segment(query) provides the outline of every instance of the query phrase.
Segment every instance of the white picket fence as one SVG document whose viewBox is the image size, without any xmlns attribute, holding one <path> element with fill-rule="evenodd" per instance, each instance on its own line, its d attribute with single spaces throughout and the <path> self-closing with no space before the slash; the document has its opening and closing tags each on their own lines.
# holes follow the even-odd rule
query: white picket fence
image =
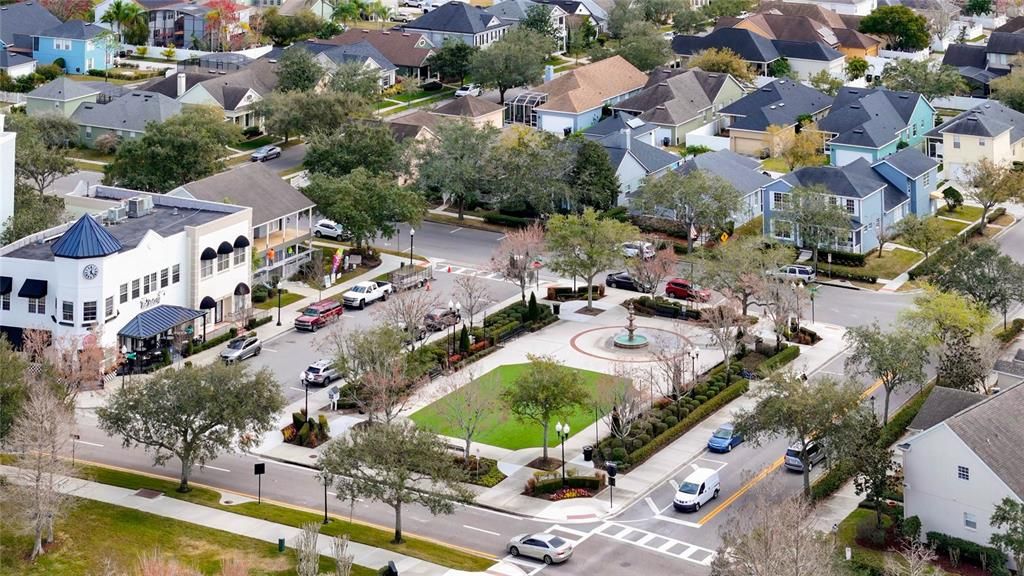
<svg viewBox="0 0 1024 576">
<path fill-rule="evenodd" d="M 0 91 L 0 102 L 18 105 L 26 103 L 26 97 L 24 93 Z"/>
</svg>

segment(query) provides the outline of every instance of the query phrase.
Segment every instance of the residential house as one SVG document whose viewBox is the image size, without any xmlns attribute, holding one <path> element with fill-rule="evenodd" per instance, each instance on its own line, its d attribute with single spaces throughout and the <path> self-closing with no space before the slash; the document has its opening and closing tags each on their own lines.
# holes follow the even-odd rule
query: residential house
<svg viewBox="0 0 1024 576">
<path fill-rule="evenodd" d="M 528 10 L 535 6 L 543 6 L 548 11 L 552 28 L 555 32 L 556 38 L 556 46 L 555 53 L 561 53 L 566 50 L 568 37 L 567 18 L 568 14 L 565 10 L 556 4 L 551 4 L 536 2 L 532 0 L 505 0 L 488 7 L 488 11 L 504 21 L 517 25 L 526 18 Z"/>
<path fill-rule="evenodd" d="M 805 17 L 825 25 L 831 30 L 840 44 L 832 46 L 848 57 L 855 56 L 865 57 L 877 55 L 882 43 L 877 38 L 859 32 L 861 16 L 846 14 L 841 14 L 815 3 L 802 4 L 782 1 L 768 0 L 759 4 L 756 8 L 757 13 L 768 14 L 777 14 L 795 17 Z"/>
<path fill-rule="evenodd" d="M 935 211 L 932 196 L 938 178 L 937 163 L 915 148 L 907 148 L 874 164 L 862 158 L 840 167 L 832 166 L 804 167 L 766 185 L 763 203 L 765 235 L 781 241 L 804 245 L 799 231 L 784 217 L 790 191 L 797 186 L 821 186 L 829 192 L 832 203 L 845 207 L 850 215 L 850 225 L 845 236 L 840 232 L 831 247 L 844 251 L 865 254 L 878 247 L 878 233 L 893 230 L 894 226 L 908 214 L 912 213 L 923 217 Z"/>
<path fill-rule="evenodd" d="M 826 139 L 832 165 L 841 166 L 860 158 L 873 162 L 895 153 L 901 145 L 919 147 L 924 140 L 924 136 L 934 125 L 935 110 L 924 97 L 916 93 L 896 92 L 881 88 L 845 87 L 839 90 L 827 115 L 818 124 L 818 129 L 827 134 Z"/>
<path fill-rule="evenodd" d="M 996 101 L 990 101 L 962 113 L 926 133 L 928 155 L 942 163 L 945 168 L 945 177 L 952 180 L 963 180 L 965 167 L 984 158 L 1001 165 L 1008 165 L 1017 161 L 1024 161 L 1024 115 Z"/>
<path fill-rule="evenodd" d="M 1019 348 L 1009 356 L 1005 355 L 1000 359 L 996 361 L 993 367 L 993 373 L 996 377 L 994 385 L 996 390 L 1003 389 L 1024 381 L 1024 348 Z"/>
<path fill-rule="evenodd" d="M 489 126 L 499 129 L 503 127 L 504 107 L 493 102 L 472 96 L 456 98 L 430 111 L 429 113 L 446 119 L 461 119 L 466 120 L 478 127 Z"/>
<path fill-rule="evenodd" d="M 346 64 L 358 64 L 367 70 L 376 72 L 379 76 L 380 88 L 384 89 L 395 84 L 397 67 L 369 42 L 365 40 L 349 44 L 335 44 L 313 43 L 308 42 L 296 45 L 305 48 L 314 54 L 316 60 L 325 71 L 324 77 L 321 81 L 321 86 L 328 84 L 334 73 L 338 68 Z"/>
<path fill-rule="evenodd" d="M 144 85 L 139 89 L 149 92 L 156 92 L 177 100 L 184 105 L 198 105 L 213 106 L 224 111 L 225 120 L 234 122 L 243 128 L 260 125 L 262 121 L 255 112 L 256 105 L 277 86 L 276 62 L 271 59 L 258 59 L 246 67 L 230 73 L 225 71 L 215 74 L 204 72 L 179 72 L 164 78 L 156 79 Z"/>
<path fill-rule="evenodd" d="M 181 112 L 182 106 L 178 101 L 158 93 L 134 91 L 105 103 L 84 102 L 80 105 L 70 117 L 79 127 L 79 142 L 85 146 L 92 147 L 98 138 L 106 134 L 114 134 L 121 139 L 133 139 L 144 134 L 150 123 L 158 124 Z"/>
<path fill-rule="evenodd" d="M 306 43 L 325 43 L 338 45 L 359 43 L 365 41 L 370 43 L 389 61 L 398 68 L 395 74 L 422 82 L 432 77 L 427 61 L 435 52 L 437 47 L 423 34 L 390 30 L 374 30 L 351 28 L 342 34 L 326 40 L 311 40 Z"/>
<path fill-rule="evenodd" d="M 770 76 L 772 63 L 784 58 L 789 62 L 790 68 L 799 78 L 805 80 L 814 75 L 824 71 L 837 78 L 844 77 L 845 60 L 843 54 L 823 41 L 794 41 L 768 38 L 745 28 L 724 27 L 715 30 L 706 36 L 684 35 L 675 35 L 672 40 L 672 48 L 675 54 L 685 60 L 709 48 L 729 49 L 750 65 L 762 76 Z"/>
<path fill-rule="evenodd" d="M 34 73 L 36 69 L 36 60 L 30 57 L 4 48 L 0 48 L 0 72 L 4 73 L 10 78 L 14 79 L 29 75 Z"/>
<path fill-rule="evenodd" d="M 916 516 L 920 521 L 922 533 L 937 532 L 989 547 L 992 535 L 998 531 L 990 523 L 995 506 L 1007 498 L 1020 503 L 1024 498 L 1024 463 L 1020 447 L 1024 445 L 1024 421 L 1019 417 L 1024 411 L 1024 384 L 1019 384 L 987 397 L 915 435 L 902 444 L 904 513 L 906 517 Z"/>
<path fill-rule="evenodd" d="M 753 156 L 762 156 L 772 149 L 771 135 L 767 129 L 771 126 L 783 127 L 786 133 L 794 134 L 802 119 L 807 117 L 816 122 L 824 118 L 832 104 L 833 98 L 803 84 L 789 80 L 774 80 L 722 109 L 718 112 L 725 118 L 731 150 L 738 153 Z"/>
<path fill-rule="evenodd" d="M 299 267 L 310 258 L 314 204 L 274 171 L 259 163 L 252 163 L 181 186 L 167 195 L 246 207 L 252 210 L 251 246 L 252 254 L 253 282 L 272 283 L 275 278 L 287 278 L 299 271 Z"/>
<path fill-rule="evenodd" d="M 645 87 L 637 94 L 612 106 L 613 111 L 633 114 L 646 123 L 656 126 L 655 140 L 663 145 L 684 146 L 687 133 L 715 120 L 717 111 L 742 97 L 745 93 L 742 85 L 729 74 L 704 72 L 698 69 L 685 70 L 678 68 L 659 68 L 652 72 Z"/>
<path fill-rule="evenodd" d="M 678 167 L 682 161 L 681 157 L 658 147 L 655 141 L 656 126 L 646 124 L 628 114 L 623 113 L 606 119 L 584 131 L 583 136 L 601 144 L 608 154 L 610 162 L 620 181 L 620 193 L 617 205 L 628 205 L 629 195 L 641 187 L 644 179 L 649 177 L 656 178 Z"/>
<path fill-rule="evenodd" d="M 991 92 L 989 86 L 991 81 L 1009 73 L 1014 59 L 1024 51 L 1024 16 L 1019 16 L 1011 19 L 991 33 L 985 45 L 967 44 L 950 44 L 943 57 L 943 64 L 956 67 L 968 83 L 975 91 L 975 95 L 986 96 Z"/>
<path fill-rule="evenodd" d="M 513 27 L 513 23 L 503 20 L 486 9 L 458 1 L 452 1 L 444 4 L 424 14 L 413 21 L 402 26 L 402 31 L 422 34 L 435 46 L 440 47 L 447 38 L 482 48 L 489 46 L 502 37 Z"/>
<path fill-rule="evenodd" d="M 542 130 L 562 135 L 585 129 L 597 123 L 601 119 L 603 107 L 610 107 L 639 93 L 647 83 L 649 77 L 619 55 L 574 69 L 554 79 L 549 69 L 544 83 L 505 102 L 505 122 L 510 123 L 521 123 L 530 125 Z"/>
<path fill-rule="evenodd" d="M 26 111 L 29 116 L 57 113 L 65 117 L 70 117 L 81 103 L 88 102 L 96 103 L 102 91 L 86 83 L 74 81 L 65 76 L 61 76 L 37 87 L 26 95 Z"/>
<path fill-rule="evenodd" d="M 287 16 L 294 16 L 302 12 L 307 10 L 318 16 L 323 20 L 329 20 L 334 10 L 334 3 L 330 0 L 251 0 L 254 6 L 262 8 L 277 7 L 280 14 Z M 393 10 L 397 8 L 397 2 L 391 0 L 390 2 L 386 2 L 385 5 L 392 5 Z"/>
<path fill-rule="evenodd" d="M 61 25 L 61 21 L 50 13 L 38 0 L 29 0 L 24 2 L 8 3 L 0 6 L 0 48 L 25 56 L 32 56 L 33 48 L 33 42 L 32 37 L 42 32 Z"/>
<path fill-rule="evenodd" d="M 42 31 L 32 36 L 32 56 L 41 64 L 63 63 L 62 67 L 69 73 L 78 74 L 85 74 L 90 70 L 104 70 L 113 66 L 113 54 L 106 52 L 101 44 L 94 39 L 106 32 L 106 29 L 98 25 L 75 19 Z"/>
<path fill-rule="evenodd" d="M 740 155 L 728 150 L 720 150 L 697 155 L 684 161 L 677 171 L 684 174 L 697 170 L 716 175 L 730 184 L 742 196 L 742 208 L 731 217 L 735 226 L 739 226 L 761 215 L 765 187 L 773 180 L 762 172 L 758 161 L 748 157 Z"/>
<path fill-rule="evenodd" d="M 607 32 L 607 12 L 595 3 L 589 0 L 534 0 L 535 2 L 548 5 L 557 6 L 566 13 L 567 17 L 566 25 L 568 29 L 581 25 L 584 18 L 590 19 L 590 21 L 598 31 Z"/>
<path fill-rule="evenodd" d="M 788 2 L 802 4 L 810 4 L 834 11 L 839 14 L 845 14 L 861 16 L 865 16 L 871 13 L 877 6 L 877 0 L 784 0 Z"/>
<path fill-rule="evenodd" d="M 408 114 L 389 120 L 388 125 L 391 130 L 392 134 L 399 143 L 410 141 L 422 142 L 436 140 L 436 135 L 435 131 L 438 124 L 443 121 L 442 117 L 428 112 L 422 109 L 418 109 Z"/>
<path fill-rule="evenodd" d="M 759 7 L 760 12 L 743 18 L 720 18 L 716 24 L 716 28 L 732 27 L 746 29 L 769 39 L 810 43 L 822 43 L 840 52 L 845 56 L 877 56 L 881 41 L 851 28 L 831 26 L 827 23 L 808 15 L 786 14 L 779 7 L 768 10 L 763 5 Z M 823 14 L 830 12 L 815 5 L 788 4 L 802 12 L 809 12 Z M 842 20 L 836 13 L 830 13 L 834 22 L 842 24 Z M 787 6 L 785 3 L 771 3 L 775 5 Z"/>
<path fill-rule="evenodd" d="M 935 386 L 932 390 L 916 415 L 907 428 L 908 432 L 919 433 L 941 423 L 947 419 L 985 399 L 985 395 L 960 389 L 941 386 Z"/>
</svg>

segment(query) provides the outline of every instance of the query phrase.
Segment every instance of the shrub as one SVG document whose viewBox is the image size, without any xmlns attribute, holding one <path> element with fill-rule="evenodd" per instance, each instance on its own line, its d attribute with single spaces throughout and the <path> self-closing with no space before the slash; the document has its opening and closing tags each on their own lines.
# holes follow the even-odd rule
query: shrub
<svg viewBox="0 0 1024 576">
<path fill-rule="evenodd" d="M 528 303 L 528 310 L 527 319 L 532 322 L 539 319 L 540 313 L 538 307 L 535 293 L 532 291 Z"/>
<path fill-rule="evenodd" d="M 942 191 L 943 198 L 947 205 L 947 211 L 951 211 L 954 210 L 962 205 L 965 200 L 959 190 L 952 186 L 949 186 Z"/>
<path fill-rule="evenodd" d="M 145 58 L 148 52 L 148 46 L 142 45 L 143 46 L 139 46 L 135 49 L 135 53 L 140 57 Z"/>
<path fill-rule="evenodd" d="M 756 369 L 757 374 L 762 378 L 766 378 L 778 369 L 797 358 L 800 354 L 800 350 L 798 346 L 787 346 L 773 356 L 762 362 Z"/>
<path fill-rule="evenodd" d="M 507 215 L 494 211 L 489 212 L 485 212 L 482 217 L 485 222 L 498 225 L 516 228 L 523 228 L 528 226 L 533 223 L 533 219 Z"/>
<path fill-rule="evenodd" d="M 823 264 L 819 263 L 817 270 L 818 273 L 827 275 L 831 278 L 837 278 L 858 281 L 872 284 L 876 283 L 878 279 L 878 275 L 856 273 L 854 272 L 836 270 L 834 269 L 830 270 L 827 264 Z"/>
<path fill-rule="evenodd" d="M 922 525 L 919 517 L 915 515 L 904 519 L 901 526 L 901 534 L 908 542 L 917 542 L 920 538 L 920 533 Z"/>
<path fill-rule="evenodd" d="M 708 398 L 707 396 L 702 394 L 703 395 L 698 395 L 694 397 L 696 401 L 700 404 L 704 404 L 707 400 Z"/>
<path fill-rule="evenodd" d="M 251 298 L 254 303 L 261 303 L 266 301 L 268 297 L 269 292 L 266 286 L 259 284 L 252 289 L 251 294 Z"/>
<path fill-rule="evenodd" d="M 658 421 L 653 423 L 655 435 L 659 435 L 665 432 L 669 428 L 664 422 Z"/>
<path fill-rule="evenodd" d="M 257 126 L 249 126 L 242 130 L 242 135 L 247 138 L 251 139 L 256 137 L 260 135 L 262 130 Z"/>
<path fill-rule="evenodd" d="M 1001 330 L 996 333 L 996 338 L 1005 344 L 1007 344 L 1014 340 L 1024 329 L 1024 319 L 1016 317 L 1006 329 Z"/>
<path fill-rule="evenodd" d="M 626 449 L 619 447 L 612 449 L 612 460 L 619 462 L 625 462 L 627 455 Z"/>
<path fill-rule="evenodd" d="M 832 258 L 831 263 L 838 265 L 856 267 L 863 267 L 866 263 L 866 255 L 862 254 L 840 251 L 823 250 L 819 248 L 819 263 L 828 263 L 828 257 L 831 253 Z"/>
<path fill-rule="evenodd" d="M 915 267 L 908 271 L 908 275 L 911 280 L 923 277 L 935 276 L 945 271 L 948 262 L 958 251 L 958 245 L 954 242 L 948 242 L 935 251 Z"/>
<path fill-rule="evenodd" d="M 997 207 L 989 212 L 986 217 L 986 222 L 990 223 L 1002 216 L 1006 213 L 1006 209 L 1003 207 Z"/>
<path fill-rule="evenodd" d="M 613 219 L 622 222 L 627 222 L 629 218 L 627 209 L 623 206 L 617 206 L 601 213 L 601 217 L 607 219 Z"/>
<path fill-rule="evenodd" d="M 926 536 L 928 544 L 934 548 L 937 554 L 943 555 L 952 552 L 960 558 L 985 569 L 994 576 L 1008 576 L 1009 572 L 1005 565 L 1006 557 L 1004 553 L 996 548 L 985 546 L 966 540 L 935 532 L 928 532 Z"/>
<path fill-rule="evenodd" d="M 671 415 L 667 415 L 662 420 L 667 427 L 672 427 L 678 423 L 678 418 Z"/>
<path fill-rule="evenodd" d="M 863 517 L 857 524 L 856 529 L 856 537 L 858 541 L 865 542 L 874 547 L 881 547 L 885 544 L 886 538 L 886 531 L 882 528 L 876 526 L 876 520 L 874 514 Z"/>
</svg>

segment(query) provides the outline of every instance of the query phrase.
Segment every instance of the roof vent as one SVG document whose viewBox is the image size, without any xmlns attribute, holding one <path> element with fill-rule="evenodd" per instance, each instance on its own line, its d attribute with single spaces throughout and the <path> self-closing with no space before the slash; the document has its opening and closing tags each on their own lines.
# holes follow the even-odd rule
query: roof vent
<svg viewBox="0 0 1024 576">
<path fill-rule="evenodd" d="M 785 102 L 781 102 L 777 105 L 780 107 L 784 107 L 785 106 Z"/>
<path fill-rule="evenodd" d="M 854 104 L 849 107 L 852 109 L 861 109 L 861 106 L 857 104 Z"/>
<path fill-rule="evenodd" d="M 766 87 L 764 88 L 762 88 L 761 91 L 766 92 L 771 92 L 771 89 Z"/>
<path fill-rule="evenodd" d="M 899 97 L 901 99 L 909 99 L 909 95 L 904 94 L 900 94 Z"/>
<path fill-rule="evenodd" d="M 991 105 L 987 103 L 985 105 L 984 103 L 984 108 L 988 109 L 989 107 L 990 109 Z"/>
<path fill-rule="evenodd" d="M 863 129 L 861 129 L 857 128 L 859 129 L 855 129 L 852 131 L 856 134 L 862 134 L 864 133 Z"/>
<path fill-rule="evenodd" d="M 278 60 L 276 59 L 269 59 L 268 62 L 273 64 L 278 62 Z"/>
<path fill-rule="evenodd" d="M 771 109 L 773 110 L 776 109 L 776 105 L 771 105 L 770 108 Z"/>
<path fill-rule="evenodd" d="M 367 29 L 363 29 L 362 32 L 364 34 L 368 34 L 369 32 L 369 30 Z"/>
</svg>

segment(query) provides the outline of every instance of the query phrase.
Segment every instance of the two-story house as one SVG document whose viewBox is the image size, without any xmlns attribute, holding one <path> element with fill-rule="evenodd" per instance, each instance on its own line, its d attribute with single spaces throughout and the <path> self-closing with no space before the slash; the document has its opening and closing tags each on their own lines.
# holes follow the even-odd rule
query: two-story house
<svg viewBox="0 0 1024 576">
<path fill-rule="evenodd" d="M 118 139 L 131 140 L 142 136 L 151 124 L 160 124 L 181 112 L 182 105 L 174 99 L 156 93 L 137 91 L 133 91 L 104 103 L 85 102 L 81 104 L 69 118 L 79 126 L 79 144 L 91 148 L 99 137 L 113 133 Z"/>
<path fill-rule="evenodd" d="M 463 2 L 455 1 L 446 3 L 426 13 L 401 27 L 404 31 L 422 34 L 434 45 L 440 47 L 447 38 L 477 47 L 485 48 L 504 36 L 515 24 L 502 19 L 484 8 L 475 6 Z"/>
<path fill-rule="evenodd" d="M 681 60 L 687 60 L 705 50 L 713 48 L 730 50 L 755 69 L 758 75 L 769 76 L 772 64 L 784 58 L 788 62 L 790 69 L 799 79 L 804 80 L 823 71 L 837 78 L 844 77 L 845 56 L 824 41 L 815 41 L 771 39 L 746 28 L 722 27 L 704 36 L 692 35 L 675 35 L 672 40 L 672 50 Z"/>
<path fill-rule="evenodd" d="M 779 79 L 771 82 L 737 100 L 719 111 L 724 120 L 732 151 L 749 156 L 764 157 L 774 148 L 772 138 L 782 138 L 786 134 L 795 134 L 797 126 L 805 117 L 814 122 L 820 121 L 827 113 L 833 102 L 833 98 L 803 84 L 789 80 Z M 769 133 L 769 126 L 784 128 L 783 133 Z"/>
<path fill-rule="evenodd" d="M 436 52 L 436 46 L 425 36 L 421 34 L 391 30 L 372 30 L 351 28 L 343 33 L 326 40 L 309 40 L 306 44 L 322 43 L 338 45 L 353 44 L 365 41 L 370 43 L 389 61 L 396 66 L 398 75 L 415 79 L 422 82 L 433 76 L 429 68 L 428 59 Z"/>
<path fill-rule="evenodd" d="M 759 161 L 740 155 L 728 150 L 719 150 L 698 155 L 686 160 L 676 171 L 685 174 L 699 170 L 718 176 L 730 184 L 740 195 L 742 199 L 741 208 L 731 216 L 735 226 L 739 226 L 762 214 L 763 208 L 764 189 L 773 180 L 761 171 Z"/>
<path fill-rule="evenodd" d="M 964 180 L 966 167 L 985 158 L 997 164 L 1008 165 L 1016 161 L 1024 161 L 1024 115 L 994 100 L 960 114 L 928 132 L 926 136 L 928 155 L 944 164 L 946 178 L 952 180 Z"/>
<path fill-rule="evenodd" d="M 641 187 L 646 177 L 656 178 L 680 166 L 682 159 L 679 155 L 660 148 L 655 141 L 656 127 L 645 123 L 625 113 L 607 118 L 583 132 L 583 136 L 602 145 L 608 154 L 610 163 L 620 181 L 620 194 L 617 200 L 617 205 L 628 205 L 629 195 Z"/>
<path fill-rule="evenodd" d="M 65 76 L 61 76 L 37 87 L 26 95 L 26 111 L 29 116 L 35 116 L 47 114 L 58 114 L 68 118 L 77 109 L 80 104 L 87 102 L 96 103 L 101 94 L 100 90 L 86 83 L 73 80 Z"/>
<path fill-rule="evenodd" d="M 491 5 L 487 10 L 503 20 L 517 25 L 526 18 L 528 11 L 535 6 L 542 6 L 549 13 L 551 25 L 556 34 L 556 46 L 555 53 L 561 53 L 566 50 L 568 37 L 567 19 L 568 13 L 556 4 L 546 4 L 529 0 L 507 0 Z"/>
<path fill-rule="evenodd" d="M 919 147 L 924 140 L 926 133 L 934 127 L 935 110 L 921 94 L 906 92 L 896 92 L 881 88 L 844 87 L 838 92 L 828 113 L 818 124 L 818 129 L 826 134 L 826 144 L 832 165 L 841 166 L 849 163 L 858 158 L 863 158 L 872 163 L 897 152 L 901 145 Z"/>
<path fill-rule="evenodd" d="M 659 68 L 651 72 L 646 86 L 637 94 L 612 106 L 613 111 L 630 113 L 646 123 L 657 126 L 655 140 L 663 145 L 685 146 L 685 134 L 715 120 L 717 111 L 737 100 L 745 94 L 743 87 L 730 74 L 705 72 L 699 69 Z"/>
<path fill-rule="evenodd" d="M 24 2 L 10 3 L 0 6 L 0 49 L 31 58 L 33 50 L 33 42 L 32 37 L 42 32 L 61 25 L 61 21 L 52 14 L 37 0 L 29 0 Z"/>
<path fill-rule="evenodd" d="M 768 2 L 758 6 L 758 13 L 741 18 L 720 18 L 716 23 L 716 28 L 730 27 L 747 29 L 769 39 L 816 43 L 821 42 L 839 51 L 845 56 L 877 56 L 881 42 L 877 39 L 845 26 L 841 18 L 833 12 L 815 5 Z"/>
<path fill-rule="evenodd" d="M 359 42 L 343 44 L 330 44 L 314 42 L 306 42 L 295 45 L 288 49 L 300 47 L 311 52 L 325 73 L 320 83 L 320 88 L 327 86 L 337 69 L 347 64 L 358 64 L 368 71 L 378 74 L 380 88 L 385 89 L 395 84 L 396 78 L 397 66 L 389 60 L 369 41 L 364 40 Z"/>
<path fill-rule="evenodd" d="M 184 105 L 213 106 L 223 111 L 226 120 L 233 122 L 243 128 L 261 125 L 262 120 L 256 109 L 258 103 L 277 86 L 276 61 L 261 58 L 242 68 L 232 72 L 224 71 L 218 73 L 202 72 L 179 72 L 163 78 L 156 79 L 142 86 L 139 90 L 159 93 L 177 100 Z"/>
<path fill-rule="evenodd" d="M 74 19 L 40 32 L 32 37 L 32 56 L 41 64 L 59 64 L 70 74 L 85 74 L 90 70 L 105 70 L 113 65 L 113 53 L 105 50 L 101 42 L 95 41 L 96 37 L 108 31 L 104 28 L 98 25 Z"/>
<path fill-rule="evenodd" d="M 831 202 L 844 207 L 850 215 L 849 230 L 836 231 L 835 241 L 830 247 L 844 251 L 865 254 L 877 248 L 879 232 L 889 231 L 909 213 L 924 217 L 934 212 L 934 204 L 930 194 L 935 190 L 938 164 L 915 148 L 907 148 L 874 164 L 860 158 L 841 167 L 829 166 L 800 168 L 765 186 L 763 205 L 764 213 L 764 234 L 772 238 L 802 246 L 804 242 L 799 229 L 786 218 L 787 204 L 791 191 L 796 187 L 822 186 L 829 193 Z"/>
</svg>

